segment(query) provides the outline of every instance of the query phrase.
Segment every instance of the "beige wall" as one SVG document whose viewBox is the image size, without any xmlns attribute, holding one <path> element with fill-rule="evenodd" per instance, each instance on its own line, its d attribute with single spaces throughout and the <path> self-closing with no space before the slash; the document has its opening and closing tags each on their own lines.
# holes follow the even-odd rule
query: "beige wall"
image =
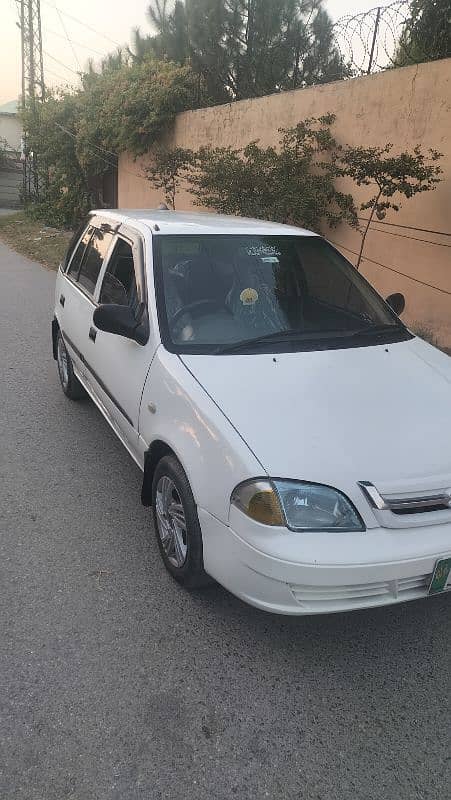
<svg viewBox="0 0 451 800">
<path fill-rule="evenodd" d="M 339 142 L 372 146 L 392 142 L 397 150 L 412 148 L 419 143 L 423 148 L 434 147 L 444 154 L 441 164 L 444 170 L 443 181 L 434 192 L 422 194 L 404 203 L 399 213 L 390 212 L 385 221 L 396 223 L 397 227 L 379 225 L 368 235 L 365 253 L 368 258 L 404 273 L 404 277 L 366 260 L 362 264 L 362 271 L 383 295 L 400 290 L 406 295 L 407 306 L 404 318 L 410 324 L 420 324 L 433 330 L 443 344 L 451 347 L 451 237 L 398 227 L 402 225 L 451 233 L 451 59 L 392 70 L 363 78 L 340 82 L 179 114 L 166 144 L 196 149 L 202 145 L 241 147 L 257 137 L 263 145 L 278 143 L 278 127 L 292 126 L 301 119 L 329 112 L 336 114 L 335 133 Z M 142 175 L 142 166 L 150 161 L 150 155 L 135 161 L 125 153 L 119 163 L 119 206 L 126 208 L 155 207 L 162 200 L 161 193 L 154 190 Z M 353 263 L 360 243 L 360 235 L 342 224 L 338 229 L 327 234 L 331 240 L 343 247 L 343 251 Z M 178 210 L 194 208 L 193 199 L 182 191 L 176 202 Z M 352 192 L 358 203 L 370 196 L 367 190 L 353 187 Z M 413 279 L 433 284 L 450 293 L 445 294 L 417 283 Z M 414 237 L 436 243 L 432 244 L 404 237 Z"/>
</svg>

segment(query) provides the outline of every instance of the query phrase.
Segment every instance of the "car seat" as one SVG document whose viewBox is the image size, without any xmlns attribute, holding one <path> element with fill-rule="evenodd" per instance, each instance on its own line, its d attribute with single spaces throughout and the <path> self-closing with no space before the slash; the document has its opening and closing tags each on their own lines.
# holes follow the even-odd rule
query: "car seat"
<svg viewBox="0 0 451 800">
<path fill-rule="evenodd" d="M 283 311 L 280 307 L 276 292 L 275 267 L 274 263 L 264 263 L 258 256 L 241 256 L 235 267 L 235 274 L 232 286 L 226 300 L 226 305 L 233 315 L 234 319 L 239 320 L 258 335 L 258 333 L 269 333 L 284 330 L 290 327 Z"/>
</svg>

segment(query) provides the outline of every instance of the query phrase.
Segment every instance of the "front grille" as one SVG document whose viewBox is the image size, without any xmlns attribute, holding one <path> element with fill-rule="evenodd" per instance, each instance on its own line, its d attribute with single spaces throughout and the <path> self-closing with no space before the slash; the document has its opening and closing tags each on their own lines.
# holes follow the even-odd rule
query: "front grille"
<svg viewBox="0 0 451 800">
<path fill-rule="evenodd" d="M 400 515 L 412 514 L 427 513 L 446 510 L 449 511 L 449 502 L 445 503 L 438 503 L 434 505 L 419 505 L 414 502 L 407 504 L 403 507 L 390 507 L 390 509 L 393 514 Z"/>
<path fill-rule="evenodd" d="M 301 605 L 312 610 L 321 611 L 331 611 L 339 609 L 364 607 L 419 598 L 427 594 L 431 579 L 431 574 L 424 574 L 406 578 L 361 584 L 333 586 L 288 585 L 296 601 Z"/>
<path fill-rule="evenodd" d="M 374 513 L 382 528 L 410 528 L 451 523 L 451 488 L 433 490 L 419 494 L 408 492 L 400 496 L 389 493 L 381 494 L 374 484 L 367 481 L 359 481 L 358 484 L 366 498 L 372 507 Z"/>
<path fill-rule="evenodd" d="M 408 496 L 397 498 L 380 494 L 374 485 L 367 481 L 359 481 L 359 485 L 365 495 L 373 507 L 379 510 L 388 510 L 395 514 L 413 514 L 437 511 L 450 510 L 451 506 L 451 490 L 449 489 L 436 493 L 416 497 Z"/>
</svg>

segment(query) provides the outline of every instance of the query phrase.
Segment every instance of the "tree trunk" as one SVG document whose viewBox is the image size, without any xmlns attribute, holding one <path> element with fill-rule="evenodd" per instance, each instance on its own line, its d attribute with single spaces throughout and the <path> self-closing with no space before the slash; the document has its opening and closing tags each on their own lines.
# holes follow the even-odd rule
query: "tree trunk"
<svg viewBox="0 0 451 800">
<path fill-rule="evenodd" d="M 381 195 L 381 190 L 380 190 L 373 204 L 369 218 L 363 234 L 360 248 L 356 265 L 356 269 L 358 270 L 361 262 L 364 248 L 366 237 L 371 223 L 379 200 Z"/>
</svg>

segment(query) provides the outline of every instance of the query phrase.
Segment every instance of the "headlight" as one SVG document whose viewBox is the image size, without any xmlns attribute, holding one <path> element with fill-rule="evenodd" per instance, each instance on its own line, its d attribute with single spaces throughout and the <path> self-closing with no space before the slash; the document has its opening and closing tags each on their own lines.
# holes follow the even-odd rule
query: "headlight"
<svg viewBox="0 0 451 800">
<path fill-rule="evenodd" d="M 232 494 L 231 502 L 251 518 L 261 523 L 269 525 L 285 526 L 294 531 L 365 531 L 365 526 L 359 514 L 348 498 L 336 489 L 318 484 L 286 480 L 262 480 L 246 481 L 237 487 Z"/>
</svg>

